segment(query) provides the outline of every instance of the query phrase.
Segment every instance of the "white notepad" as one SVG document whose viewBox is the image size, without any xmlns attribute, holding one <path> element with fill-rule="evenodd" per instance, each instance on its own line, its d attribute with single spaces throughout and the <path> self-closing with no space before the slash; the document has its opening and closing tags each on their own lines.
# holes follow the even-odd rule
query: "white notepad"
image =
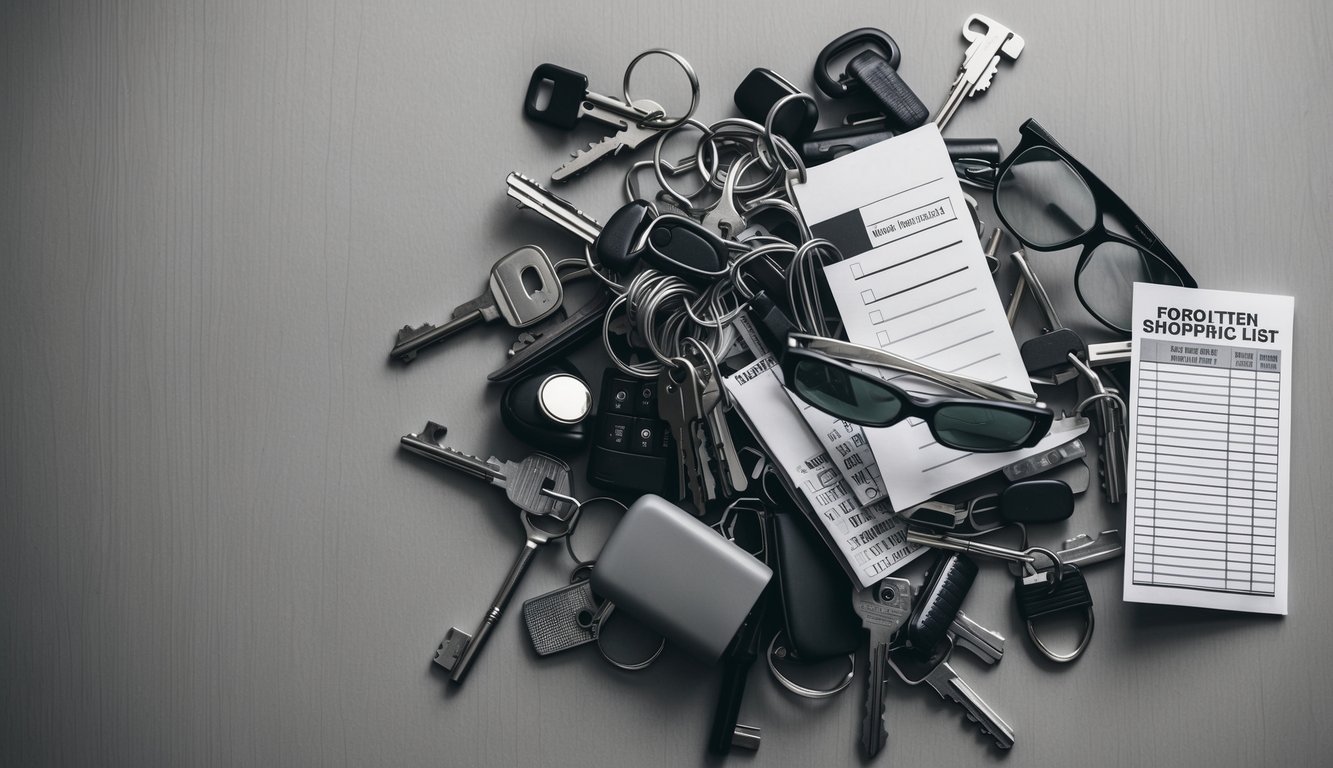
<svg viewBox="0 0 1333 768">
<path fill-rule="evenodd" d="M 1294 298 L 1135 283 L 1134 290 L 1127 547 L 1124 587 L 1125 600 L 1279 614 L 1287 614 L 1287 576 L 1291 354 Z"/>
<path fill-rule="evenodd" d="M 994 284 L 946 147 L 936 126 L 930 124 L 810 169 L 805 183 L 793 186 L 799 206 L 814 234 L 834 242 L 845 260 L 827 266 L 824 271 L 851 342 L 881 348 L 933 367 L 1030 393 L 1034 392 Z M 1041 454 L 1078 436 L 1077 432 L 1049 436 L 1033 448 L 1003 453 L 966 453 L 937 444 L 922 420 L 909 419 L 887 428 L 865 430 L 891 504 L 896 511 L 905 510 L 1020 459 Z M 904 378 L 885 369 L 867 369 L 912 391 L 937 394 L 957 394 L 913 376 Z"/>
</svg>

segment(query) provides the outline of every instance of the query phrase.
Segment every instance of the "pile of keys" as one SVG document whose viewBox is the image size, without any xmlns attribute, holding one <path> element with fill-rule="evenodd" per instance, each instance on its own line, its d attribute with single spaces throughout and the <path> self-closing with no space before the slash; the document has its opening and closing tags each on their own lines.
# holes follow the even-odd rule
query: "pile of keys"
<svg viewBox="0 0 1333 768">
<path fill-rule="evenodd" d="M 453 683 L 462 683 L 542 545 L 562 539 L 575 563 L 570 585 L 524 603 L 524 624 L 539 656 L 597 643 L 614 615 L 642 625 L 654 639 L 644 660 L 607 659 L 623 669 L 642 669 L 669 644 L 722 663 L 725 679 L 708 748 L 759 747 L 759 729 L 736 722 L 748 669 L 765 647 L 773 678 L 797 695 L 821 698 L 845 689 L 857 670 L 856 649 L 865 644 L 866 704 L 860 742 L 871 757 L 885 746 L 884 690 L 892 676 L 958 703 L 1000 750 L 1014 745 L 1014 731 L 948 664 L 953 650 L 962 646 L 989 665 L 1001 661 L 1005 640 L 959 610 L 980 568 L 969 555 L 1005 560 L 1013 571 L 1018 608 L 1036 648 L 1055 661 L 1072 661 L 1086 648 L 1093 632 L 1092 602 L 1080 568 L 1121 554 L 1118 531 L 1075 537 L 1052 549 L 1028 545 L 1026 526 L 1067 519 L 1088 483 L 1085 450 L 1077 439 L 1042 461 L 1043 474 L 948 501 L 937 499 L 905 512 L 911 542 L 939 550 L 922 583 L 894 575 L 865 590 L 849 582 L 731 400 L 723 381 L 739 351 L 738 319 L 769 307 L 754 324 L 818 336 L 837 338 L 842 330 L 820 268 L 841 258 L 833 243 L 811 236 L 791 190 L 812 166 L 920 126 L 932 118 L 924 104 L 896 73 L 901 53 L 890 35 L 867 27 L 835 40 L 818 55 L 813 78 L 827 99 L 861 99 L 874 113 L 818 131 L 820 100 L 769 69 L 754 69 L 734 94 L 741 116 L 705 123 L 694 118 L 700 83 L 687 59 L 670 50 L 648 49 L 628 64 L 619 98 L 588 90 L 587 76 L 549 63 L 533 71 L 523 106 L 529 120 L 564 131 L 589 118 L 611 131 L 553 172 L 552 182 L 569 182 L 609 158 L 654 146 L 651 157 L 630 164 L 623 183 L 627 203 L 600 223 L 525 174 L 508 174 L 507 195 L 574 238 L 584 256 L 555 261 L 538 245 L 524 246 L 498 259 L 480 296 L 457 306 L 444 324 L 403 327 L 390 354 L 402 364 L 471 326 L 501 320 L 519 332 L 503 364 L 487 377 L 506 386 L 501 402 L 505 426 L 538 451 L 518 462 L 472 457 L 444 444 L 447 428 L 435 422 L 401 438 L 403 448 L 503 489 L 527 531 L 522 548 L 476 630 L 450 629 L 434 655 Z M 1123 405 L 1086 361 L 1087 347 L 1072 343 L 1020 253 L 1013 258 L 1024 274 L 1010 316 L 1024 290 L 1037 298 L 1052 331 L 1023 353 L 1040 384 L 1059 385 L 1077 377 L 1087 382 L 1099 429 L 1102 490 L 1112 504 L 1124 495 Z M 963 103 L 989 89 L 1001 62 L 1018 59 L 1024 39 L 995 20 L 973 14 L 963 24 L 965 59 L 932 121 L 942 130 Z M 590 501 L 576 497 L 568 455 L 588 454 L 588 481 L 628 513 L 597 561 L 576 558 L 569 537 Z M 667 571 L 648 580 L 597 562 L 631 559 L 653 542 L 699 573 L 728 574 L 702 606 L 681 599 L 685 574 Z M 658 102 L 630 95 L 634 66 L 653 54 L 678 64 L 690 85 L 690 108 L 670 116 Z M 949 139 L 945 141 L 961 181 L 973 185 L 1002 160 L 996 139 Z M 1076 650 L 1058 653 L 1041 642 L 1034 622 L 1066 611 L 1086 616 L 1086 629 Z M 792 666 L 849 658 L 852 670 L 835 686 L 813 690 L 791 680 Z M 596 336 L 608 361 L 599 388 L 566 357 Z M 579 307 L 566 307 L 566 286 L 590 281 L 592 295 Z M 683 158 L 663 159 L 669 138 L 695 144 Z M 1013 547 L 991 543 L 995 533 L 1018 532 L 1022 541 Z M 843 74 L 831 73 L 827 62 L 855 50 Z M 993 262 L 1003 233 L 997 228 L 990 239 Z M 658 189 L 647 196 L 639 184 L 650 177 Z"/>
</svg>

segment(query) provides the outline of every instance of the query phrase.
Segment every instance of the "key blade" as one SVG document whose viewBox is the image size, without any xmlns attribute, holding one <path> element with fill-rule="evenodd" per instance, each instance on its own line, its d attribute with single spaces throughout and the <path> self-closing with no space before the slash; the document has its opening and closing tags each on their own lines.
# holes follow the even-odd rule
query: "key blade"
<svg viewBox="0 0 1333 768">
<path fill-rule="evenodd" d="M 942 697 L 954 701 L 963 707 L 969 720 L 977 724 L 983 732 L 991 737 L 1000 749 L 1011 749 L 1015 742 L 1014 730 L 983 700 L 973 690 L 969 685 L 955 674 L 947 663 L 942 663 L 936 673 L 942 676 L 946 671 L 950 678 L 942 685 L 934 685 L 935 675 L 929 678 L 933 687 Z"/>
<path fill-rule="evenodd" d="M 955 646 L 967 649 L 988 665 L 993 665 L 1002 659 L 1005 648 L 1005 637 L 982 626 L 960 611 L 947 631 L 953 636 Z"/>
<path fill-rule="evenodd" d="M 1123 541 L 1119 530 L 1102 531 L 1095 540 L 1086 534 L 1080 534 L 1064 541 L 1057 554 L 1064 565 L 1077 565 L 1081 567 L 1087 565 L 1113 559 L 1123 554 Z"/>
<path fill-rule="evenodd" d="M 506 178 L 508 196 L 518 202 L 521 207 L 529 208 L 583 240 L 590 245 L 594 244 L 602 229 L 602 225 L 581 211 L 568 201 L 556 195 L 531 178 L 512 171 Z"/>
<path fill-rule="evenodd" d="M 563 182 L 587 172 L 598 162 L 615 156 L 628 147 L 621 138 L 623 130 L 608 136 L 596 142 L 591 143 L 588 147 L 573 154 L 572 159 L 561 166 L 552 173 L 551 178 L 553 182 Z"/>
<path fill-rule="evenodd" d="M 399 442 L 406 450 L 431 459 L 464 473 L 504 488 L 506 475 L 497 463 L 481 459 L 444 446 L 440 442 L 447 433 L 447 428 L 433 421 L 428 421 L 425 427 L 418 433 L 410 433 L 401 437 Z"/>
<path fill-rule="evenodd" d="M 885 720 L 884 697 L 885 674 L 884 663 L 887 647 L 881 643 L 871 647 L 869 662 L 869 668 L 866 679 L 867 684 L 861 733 L 861 743 L 867 757 L 873 758 L 882 750 L 887 740 L 887 729 Z"/>
</svg>

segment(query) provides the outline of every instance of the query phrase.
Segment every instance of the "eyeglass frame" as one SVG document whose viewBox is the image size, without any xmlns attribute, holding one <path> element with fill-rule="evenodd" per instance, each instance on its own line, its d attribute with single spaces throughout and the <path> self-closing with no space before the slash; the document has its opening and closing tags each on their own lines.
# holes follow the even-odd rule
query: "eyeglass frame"
<svg viewBox="0 0 1333 768">
<path fill-rule="evenodd" d="M 1083 249 L 1075 268 L 1074 289 L 1081 303 L 1096 320 L 1105 326 L 1120 333 L 1131 333 L 1131 328 L 1122 328 L 1108 321 L 1095 311 L 1083 295 L 1079 278 L 1097 247 L 1109 242 L 1130 246 L 1156 257 L 1180 279 L 1180 286 L 1197 289 L 1198 284 L 1182 263 L 1134 211 L 1107 184 L 1064 148 L 1034 118 L 1028 118 L 1020 127 L 1021 141 L 996 168 L 992 193 L 992 206 L 997 216 L 1008 231 L 1027 248 L 1041 252 L 1055 251 L 1082 245 Z M 1096 222 L 1083 233 L 1058 244 L 1037 244 L 1024 237 L 1006 218 L 999 203 L 1001 182 L 1012 166 L 1027 150 L 1041 147 L 1050 150 L 1062 159 L 1085 184 L 1092 196 L 1097 210 Z M 1107 228 L 1104 219 L 1108 213 L 1120 221 L 1137 240 L 1125 237 Z"/>
<path fill-rule="evenodd" d="M 785 386 L 804 401 L 809 402 L 796 388 L 796 367 L 802 359 L 809 359 L 840 370 L 872 385 L 892 392 L 902 403 L 899 413 L 891 420 L 884 422 L 856 421 L 837 414 L 829 414 L 866 427 L 888 427 L 913 417 L 918 418 L 926 424 L 936 442 L 951 449 L 972 453 L 1001 453 L 1035 446 L 1047 435 L 1054 421 L 1054 412 L 1037 402 L 1021 402 L 1010 399 L 998 399 L 994 397 L 932 395 L 912 393 L 891 382 L 861 371 L 854 366 L 818 349 L 799 347 L 790 339 L 780 362 Z M 937 429 L 934 417 L 939 410 L 951 406 L 981 406 L 994 410 L 1021 414 L 1032 418 L 1031 430 L 1023 440 L 1002 448 L 990 449 L 957 446 L 942 438 Z M 810 402 L 811 407 L 820 407 Z"/>
</svg>

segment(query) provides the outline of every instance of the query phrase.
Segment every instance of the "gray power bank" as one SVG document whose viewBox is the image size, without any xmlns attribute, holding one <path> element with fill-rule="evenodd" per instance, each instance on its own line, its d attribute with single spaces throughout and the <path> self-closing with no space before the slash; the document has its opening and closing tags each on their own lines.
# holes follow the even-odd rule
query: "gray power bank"
<svg viewBox="0 0 1333 768">
<path fill-rule="evenodd" d="M 656 495 L 643 495 L 629 509 L 603 548 L 590 577 L 593 590 L 685 651 L 711 664 L 719 659 L 772 577 L 772 571 L 763 563 L 675 505 Z"/>
</svg>

